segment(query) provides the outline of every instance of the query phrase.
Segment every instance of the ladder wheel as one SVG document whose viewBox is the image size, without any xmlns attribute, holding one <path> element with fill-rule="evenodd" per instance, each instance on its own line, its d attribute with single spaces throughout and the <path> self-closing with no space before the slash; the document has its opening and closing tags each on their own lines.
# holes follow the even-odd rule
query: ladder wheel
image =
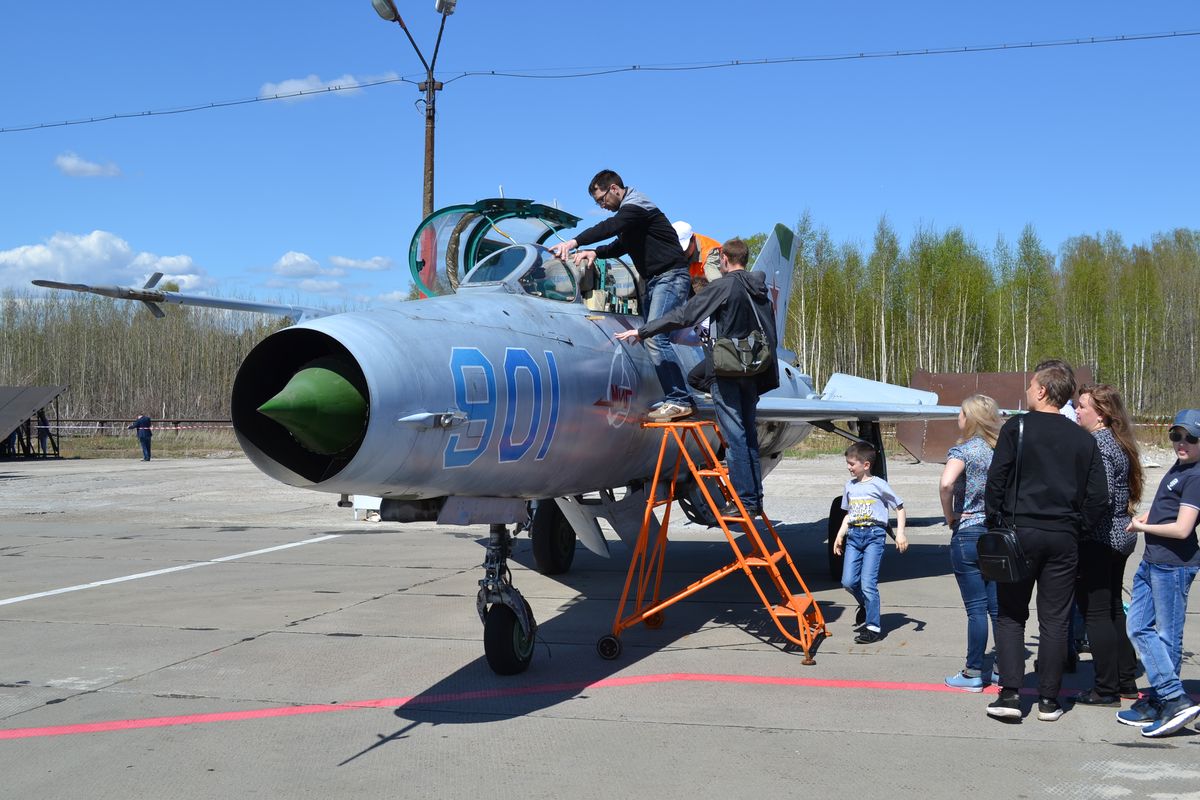
<svg viewBox="0 0 1200 800">
<path fill-rule="evenodd" d="M 660 629 L 664 623 L 664 613 L 660 611 L 648 616 L 644 621 L 645 626 L 650 629 Z"/>
<path fill-rule="evenodd" d="M 599 639 L 596 646 L 597 652 L 602 659 L 609 660 L 614 660 L 619 657 L 622 647 L 620 640 L 616 637 L 610 634 L 604 636 Z"/>
</svg>

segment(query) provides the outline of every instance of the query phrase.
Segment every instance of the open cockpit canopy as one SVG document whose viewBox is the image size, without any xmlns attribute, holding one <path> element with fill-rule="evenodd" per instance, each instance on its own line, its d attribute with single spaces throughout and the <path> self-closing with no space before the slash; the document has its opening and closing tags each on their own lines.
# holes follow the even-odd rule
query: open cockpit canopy
<svg viewBox="0 0 1200 800">
<path fill-rule="evenodd" d="M 576 227 L 580 218 L 559 209 L 520 199 L 492 198 L 465 205 L 455 205 L 436 211 L 424 220 L 415 232 L 410 247 L 409 262 L 414 285 L 421 296 L 435 296 L 455 292 L 463 278 L 479 263 L 503 248 L 516 244 L 544 244 L 559 230 Z"/>
</svg>

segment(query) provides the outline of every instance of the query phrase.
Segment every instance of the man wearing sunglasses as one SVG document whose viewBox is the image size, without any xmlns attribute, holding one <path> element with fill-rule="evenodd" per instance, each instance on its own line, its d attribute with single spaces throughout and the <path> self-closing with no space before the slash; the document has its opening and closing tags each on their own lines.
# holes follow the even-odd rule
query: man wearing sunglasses
<svg viewBox="0 0 1200 800">
<path fill-rule="evenodd" d="M 1183 633 L 1189 590 L 1200 568 L 1200 551 L 1195 530 L 1200 513 L 1200 409 L 1184 409 L 1177 414 L 1167 434 L 1178 461 L 1165 473 L 1148 513 L 1130 521 L 1128 530 L 1145 534 L 1144 556 L 1135 574 L 1127 623 L 1128 634 L 1138 652 L 1153 692 L 1117 714 L 1119 722 L 1141 728 L 1143 737 L 1160 737 L 1175 732 L 1194 719 L 1200 711 L 1185 692 L 1180 679 Z"/>
<path fill-rule="evenodd" d="M 646 320 L 657 319 L 686 303 L 690 289 L 689 265 L 674 228 L 660 209 L 642 193 L 624 185 L 620 176 L 612 170 L 602 170 L 589 182 L 589 193 L 596 204 L 607 211 L 616 211 L 613 216 L 577 234 L 574 238 L 550 248 L 556 257 L 565 261 L 569 253 L 577 247 L 616 237 L 614 242 L 574 253 L 574 264 L 586 270 L 598 258 L 616 258 L 628 254 L 645 283 L 645 298 L 638 304 Z M 662 421 L 690 416 L 695 409 L 682 369 L 667 335 L 663 334 L 649 338 L 645 345 L 666 397 L 648 415 L 650 419 Z"/>
</svg>

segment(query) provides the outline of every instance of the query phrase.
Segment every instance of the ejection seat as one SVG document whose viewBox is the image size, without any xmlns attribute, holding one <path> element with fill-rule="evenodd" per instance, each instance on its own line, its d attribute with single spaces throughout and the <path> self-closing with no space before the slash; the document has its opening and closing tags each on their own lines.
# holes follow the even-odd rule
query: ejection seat
<svg viewBox="0 0 1200 800">
<path fill-rule="evenodd" d="M 582 297 L 587 308 L 591 310 L 627 314 L 638 314 L 638 299 L 641 293 L 642 281 L 635 268 L 619 259 L 599 259 L 585 269 L 574 268 Z"/>
</svg>

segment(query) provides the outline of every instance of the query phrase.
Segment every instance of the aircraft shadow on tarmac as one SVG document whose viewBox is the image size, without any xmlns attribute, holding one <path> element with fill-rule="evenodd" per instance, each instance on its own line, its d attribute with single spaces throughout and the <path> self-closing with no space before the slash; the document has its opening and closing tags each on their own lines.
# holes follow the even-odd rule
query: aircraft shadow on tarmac
<svg viewBox="0 0 1200 800">
<path fill-rule="evenodd" d="M 629 562 L 629 550 L 615 543 L 611 560 L 598 557 L 580 546 L 570 573 L 552 578 L 576 591 L 577 596 L 559 605 L 556 615 L 539 624 L 536 650 L 529 670 L 517 676 L 498 676 L 490 670 L 483 655 L 409 699 L 393 713 L 407 723 L 391 734 L 376 734 L 376 740 L 341 763 L 346 764 L 385 744 L 404 739 L 424 724 L 479 724 L 526 715 L 567 702 L 586 699 L 591 686 L 629 668 L 641 659 L 664 649 L 707 649 L 706 638 L 713 648 L 735 650 L 744 647 L 718 631 L 731 626 L 798 659 L 803 653 L 780 634 L 747 580 L 737 573 L 666 609 L 663 627 L 651 631 L 639 625 L 622 633 L 622 654 L 611 662 L 598 657 L 595 642 L 611 630 Z M 732 552 L 720 530 L 712 529 L 711 540 L 670 541 L 663 580 L 662 597 L 733 560 Z M 841 588 L 839 582 L 829 579 L 826 549 L 826 521 L 782 524 L 775 526 L 812 593 Z M 891 551 L 884 560 L 880 583 L 951 574 L 947 544 L 913 544 L 902 558 Z M 827 623 L 848 631 L 855 607 L 849 596 L 834 603 L 823 601 L 820 607 Z M 926 623 L 898 612 L 884 617 L 885 628 L 893 632 L 908 626 L 919 632 Z M 528 538 L 516 540 L 512 560 L 533 570 L 533 556 Z M 536 610 L 540 606 L 533 581 L 517 578 Z M 909 529 L 941 524 L 941 517 L 911 521 Z M 813 655 L 819 660 L 819 645 Z"/>
</svg>

